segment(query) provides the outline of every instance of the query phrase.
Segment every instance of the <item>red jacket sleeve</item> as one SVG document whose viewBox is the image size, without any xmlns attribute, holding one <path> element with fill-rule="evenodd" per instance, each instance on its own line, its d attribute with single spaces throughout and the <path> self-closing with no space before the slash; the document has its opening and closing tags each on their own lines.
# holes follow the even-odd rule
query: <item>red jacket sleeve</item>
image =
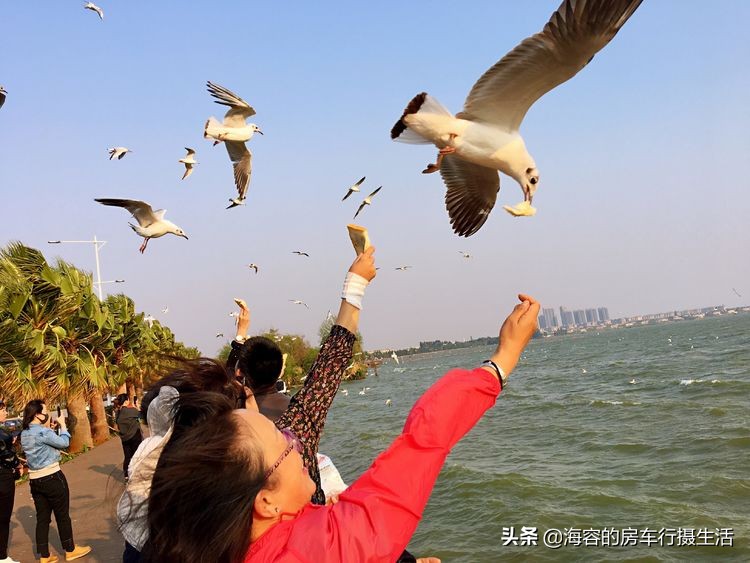
<svg viewBox="0 0 750 563">
<path fill-rule="evenodd" d="M 475 424 L 494 403 L 500 391 L 498 380 L 484 369 L 457 370 L 449 372 L 432 386 L 417 402 L 409 414 L 402 433 L 385 452 L 378 456 L 370 468 L 341 495 L 337 504 L 325 507 L 307 506 L 294 520 L 283 522 L 271 529 L 252 545 L 246 561 L 300 561 L 340 563 L 356 561 L 382 561 L 391 563 L 399 557 L 415 530 L 439 473 L 450 450 Z"/>
</svg>

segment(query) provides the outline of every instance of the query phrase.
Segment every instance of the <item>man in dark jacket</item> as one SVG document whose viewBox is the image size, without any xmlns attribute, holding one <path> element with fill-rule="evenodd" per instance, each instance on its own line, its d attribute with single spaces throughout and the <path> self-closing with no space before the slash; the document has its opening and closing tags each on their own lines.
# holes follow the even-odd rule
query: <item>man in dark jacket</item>
<svg viewBox="0 0 750 563">
<path fill-rule="evenodd" d="M 115 420 L 122 444 L 124 454 L 123 471 L 126 481 L 128 477 L 128 467 L 131 459 L 142 440 L 142 436 L 139 417 L 140 413 L 131 402 L 128 395 L 123 393 L 117 396 L 114 401 L 114 405 L 116 410 Z"/>
</svg>

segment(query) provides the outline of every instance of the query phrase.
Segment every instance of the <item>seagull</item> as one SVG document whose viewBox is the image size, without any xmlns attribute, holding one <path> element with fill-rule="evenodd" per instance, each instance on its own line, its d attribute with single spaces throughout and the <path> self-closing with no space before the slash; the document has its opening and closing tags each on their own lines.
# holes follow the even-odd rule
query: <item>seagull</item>
<svg viewBox="0 0 750 563">
<path fill-rule="evenodd" d="M 84 5 L 84 9 L 87 9 L 97 13 L 100 18 L 100 20 L 104 20 L 104 15 L 103 10 L 92 2 L 86 2 Z"/>
<path fill-rule="evenodd" d="M 211 116 L 207 121 L 204 130 L 204 138 L 212 138 L 219 142 L 224 141 L 230 158 L 233 163 L 235 182 L 239 197 L 230 198 L 230 204 L 227 209 L 244 204 L 250 180 L 252 155 L 245 144 L 256 132 L 263 134 L 257 125 L 246 123 L 246 119 L 256 114 L 255 110 L 246 102 L 228 89 L 208 81 L 207 85 L 209 93 L 216 99 L 215 103 L 231 108 L 225 113 L 223 124 Z"/>
<path fill-rule="evenodd" d="M 540 178 L 535 161 L 528 152 L 519 131 L 524 116 L 533 103 L 549 91 L 573 77 L 612 39 L 638 7 L 642 0 L 610 0 L 602 1 L 564 0 L 542 31 L 524 40 L 488 70 L 473 86 L 460 113 L 454 116 L 433 97 L 424 91 L 412 99 L 391 131 L 391 139 L 412 143 L 433 143 L 439 150 L 436 164 L 429 164 L 424 173 L 440 172 L 447 189 L 445 201 L 453 231 L 460 236 L 470 236 L 480 229 L 494 206 L 500 185 L 498 170 L 520 183 L 526 205 L 509 208 L 519 215 L 531 215 L 536 211 L 530 206 Z"/>
<path fill-rule="evenodd" d="M 354 216 L 355 219 L 359 213 L 363 210 L 366 205 L 370 205 L 371 203 L 371 198 L 379 192 L 382 187 L 383 186 L 380 186 L 366 197 L 361 204 L 358 209 Z"/>
<path fill-rule="evenodd" d="M 581 372 L 582 374 L 586 374 L 587 372 L 588 371 L 584 368 L 581 368 Z"/>
<path fill-rule="evenodd" d="M 3 86 L 0 86 L 0 108 L 2 107 L 5 102 L 7 94 L 7 92 Z"/>
<path fill-rule="evenodd" d="M 229 313 L 229 316 L 233 318 L 238 317 L 239 317 L 239 313 L 235 311 Z"/>
<path fill-rule="evenodd" d="M 167 314 L 169 312 L 169 308 L 170 307 L 166 306 L 161 310 L 163 314 Z"/>
<path fill-rule="evenodd" d="M 346 200 L 352 193 L 360 191 L 359 186 L 364 182 L 366 177 L 363 176 L 361 179 L 351 186 L 349 188 L 346 194 L 342 199 L 342 201 Z"/>
<path fill-rule="evenodd" d="M 637 382 L 635 378 L 634 378 L 629 381 L 629 384 L 637 384 Z"/>
<path fill-rule="evenodd" d="M 392 403 L 391 399 L 388 399 L 385 401 L 385 405 L 390 407 L 392 404 Z"/>
<path fill-rule="evenodd" d="M 115 157 L 120 160 L 128 153 L 133 151 L 128 148 L 124 147 L 115 147 L 107 149 L 110 156 L 109 159 L 111 160 Z"/>
<path fill-rule="evenodd" d="M 137 200 L 103 198 L 94 200 L 104 205 L 120 207 L 126 208 L 138 222 L 137 226 L 129 223 L 130 227 L 140 236 L 145 239 L 139 250 L 142 254 L 147 247 L 148 241 L 152 238 L 158 238 L 170 233 L 188 239 L 182 229 L 173 223 L 163 218 L 167 210 L 160 210 L 154 211 L 150 205 L 145 202 Z"/>
<path fill-rule="evenodd" d="M 459 251 L 463 256 L 464 258 L 468 259 L 472 257 L 470 253 L 463 251 Z"/>
<path fill-rule="evenodd" d="M 404 266 L 400 266 L 395 268 L 395 270 L 405 271 L 413 266 L 405 265 Z"/>
<path fill-rule="evenodd" d="M 296 254 L 300 256 L 304 256 L 309 257 L 309 254 L 305 252 L 299 251 L 293 251 L 292 253 Z"/>
<path fill-rule="evenodd" d="M 397 355 L 394 350 L 394 352 L 392 352 L 391 357 L 396 363 L 398 366 L 400 363 L 399 359 Z"/>
<path fill-rule="evenodd" d="M 195 154 L 195 150 L 191 148 L 185 147 L 185 149 L 187 152 L 186 156 L 177 161 L 185 165 L 185 172 L 181 180 L 187 179 L 186 178 L 191 175 L 193 171 L 193 166 L 198 163 L 194 158 Z"/>
<path fill-rule="evenodd" d="M 225 336 L 224 335 L 222 332 L 219 332 L 216 334 L 216 338 L 220 338 Z"/>
<path fill-rule="evenodd" d="M 150 329 L 152 327 L 155 320 L 157 320 L 150 314 L 145 317 L 144 316 L 144 320 L 148 325 Z"/>
<path fill-rule="evenodd" d="M 300 300 L 290 300 L 292 299 L 288 300 L 294 304 L 301 305 L 303 305 L 309 309 L 309 307 L 307 304 Z"/>
<path fill-rule="evenodd" d="M 742 296 L 733 286 L 732 290 L 738 297 L 742 298 Z M 2 98 L 0 98 L 0 106 L 2 106 Z M 2 87 L 0 87 L 0 91 L 2 91 Z"/>
<path fill-rule="evenodd" d="M 344 396 L 348 396 L 348 390 L 346 389 L 342 389 L 341 392 Z"/>
<path fill-rule="evenodd" d="M 251 263 L 246 266 L 250 269 L 253 269 L 257 275 L 258 271 L 258 265 L 254 263 Z"/>
<path fill-rule="evenodd" d="M 365 389 L 363 389 L 357 394 L 361 395 L 365 395 L 366 393 Z"/>
</svg>

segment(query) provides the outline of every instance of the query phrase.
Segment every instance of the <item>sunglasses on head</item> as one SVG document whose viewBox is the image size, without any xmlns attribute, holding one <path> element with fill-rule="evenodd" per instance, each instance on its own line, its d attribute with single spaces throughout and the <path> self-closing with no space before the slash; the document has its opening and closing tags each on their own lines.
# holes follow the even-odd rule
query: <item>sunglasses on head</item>
<svg viewBox="0 0 750 563">
<path fill-rule="evenodd" d="M 291 429 L 287 428 L 280 429 L 280 431 L 288 443 L 286 448 L 274 464 L 265 472 L 265 479 L 268 479 L 272 473 L 276 470 L 286 457 L 294 450 L 301 454 L 302 452 L 302 446 L 300 441 Z"/>
</svg>

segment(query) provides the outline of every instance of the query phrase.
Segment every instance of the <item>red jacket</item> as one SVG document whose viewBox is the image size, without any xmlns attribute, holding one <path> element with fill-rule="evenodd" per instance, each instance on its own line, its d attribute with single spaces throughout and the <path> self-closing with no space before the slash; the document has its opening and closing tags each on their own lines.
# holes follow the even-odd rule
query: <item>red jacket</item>
<svg viewBox="0 0 750 563">
<path fill-rule="evenodd" d="M 328 506 L 307 505 L 295 518 L 278 523 L 251 544 L 244 562 L 306 562 L 317 563 L 394 562 L 400 556 L 417 527 L 436 480 L 450 450 L 475 424 L 494 403 L 500 391 L 498 379 L 486 370 L 480 368 L 473 370 L 451 370 L 424 393 L 411 410 L 402 433 L 387 450 L 378 456 L 370 468 L 341 495 L 337 504 Z"/>
</svg>

